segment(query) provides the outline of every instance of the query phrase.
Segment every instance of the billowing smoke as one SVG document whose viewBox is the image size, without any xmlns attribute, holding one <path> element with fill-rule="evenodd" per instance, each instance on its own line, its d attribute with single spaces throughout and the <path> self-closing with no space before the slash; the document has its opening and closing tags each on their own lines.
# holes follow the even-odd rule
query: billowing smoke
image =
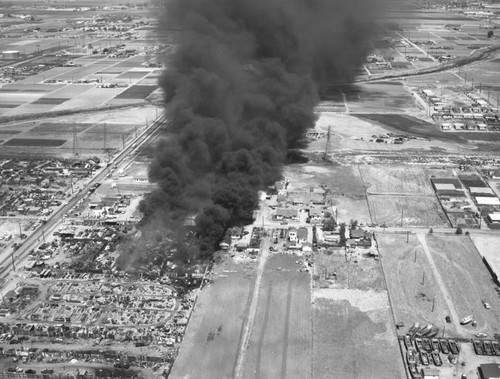
<svg viewBox="0 0 500 379">
<path fill-rule="evenodd" d="M 307 128 L 313 127 L 316 119 L 313 109 L 323 91 L 336 82 L 350 82 L 371 48 L 369 40 L 375 29 L 374 0 L 168 0 L 164 13 L 160 18 L 160 28 L 166 37 L 171 29 L 181 30 L 177 48 L 159 82 L 164 91 L 168 120 L 167 133 L 157 146 L 150 170 L 150 179 L 160 186 L 140 205 L 146 221 L 173 231 L 179 231 L 187 216 L 196 214 L 197 250 L 202 254 L 211 253 L 227 227 L 248 218 L 258 203 L 257 192 L 280 179 L 287 150 L 299 146 Z"/>
</svg>

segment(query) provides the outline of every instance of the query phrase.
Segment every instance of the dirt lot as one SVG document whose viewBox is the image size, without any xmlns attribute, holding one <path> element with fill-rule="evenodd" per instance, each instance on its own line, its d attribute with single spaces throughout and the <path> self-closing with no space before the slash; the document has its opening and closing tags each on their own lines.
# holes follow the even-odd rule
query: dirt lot
<svg viewBox="0 0 500 379">
<path fill-rule="evenodd" d="M 343 248 L 315 253 L 314 260 L 313 323 L 313 378 L 330 378 L 334 372 L 336 378 L 404 378 L 404 370 L 397 345 L 395 332 L 380 262 L 366 255 L 364 250 L 359 251 L 357 262 L 347 263 Z"/>
<path fill-rule="evenodd" d="M 314 254 L 314 288 L 334 288 L 349 289 L 353 288 L 365 291 L 371 290 L 380 291 L 385 290 L 381 266 L 379 261 L 367 256 L 369 250 L 358 248 L 353 256 L 357 257 L 358 263 L 353 263 L 354 259 L 345 255 L 345 248 L 332 248 L 319 251 Z"/>
<path fill-rule="evenodd" d="M 313 378 L 392 378 L 404 378 L 405 374 L 397 344 L 387 293 L 385 289 L 380 264 L 372 258 L 361 257 L 357 263 L 347 263 L 342 250 L 337 250 L 332 253 L 316 253 L 315 258 L 315 287 L 329 285 L 324 279 L 325 266 L 330 279 L 335 272 L 335 279 L 330 281 L 329 288 L 315 288 L 313 292 Z"/>
<path fill-rule="evenodd" d="M 446 326 L 447 335 L 470 338 L 479 331 L 491 335 L 498 333 L 500 301 L 491 282 L 491 278 L 468 236 L 422 234 L 409 236 L 409 243 L 406 243 L 406 235 L 388 234 L 378 233 L 378 241 L 394 313 L 397 321 L 410 325 L 416 322 L 433 324 L 439 327 Z M 458 325 L 461 318 L 472 314 L 478 325 L 474 327 L 469 324 L 464 326 Z M 491 309 L 484 309 L 481 299 L 491 303 Z M 447 325 L 444 320 L 447 315 L 451 315 L 452 323 Z"/>
<path fill-rule="evenodd" d="M 360 172 L 367 189 L 367 194 L 394 194 L 429 195 L 433 195 L 434 193 L 430 182 L 427 178 L 423 169 L 419 167 L 376 165 L 366 165 L 359 167 Z"/>
<path fill-rule="evenodd" d="M 471 240 L 468 236 L 458 236 L 454 235 L 446 237 L 428 235 L 426 239 L 437 268 L 445 283 L 459 317 L 463 317 L 472 314 L 477 322 L 477 328 L 468 325 L 462 328 L 461 334 L 468 338 L 478 332 L 486 333 L 491 336 L 500 332 L 500 301 L 492 282 L 491 277 Z M 491 309 L 485 309 L 481 300 L 491 303 Z"/>
<path fill-rule="evenodd" d="M 405 196 L 391 196 L 369 195 L 368 201 L 372 222 L 379 225 L 408 227 L 409 226 L 425 227 L 438 226 L 447 226 L 449 225 L 445 215 L 438 201 L 435 197 Z"/>
<path fill-rule="evenodd" d="M 232 378 L 237 356 L 243 324 L 247 316 L 251 290 L 254 278 L 253 265 L 249 264 L 235 264 L 228 262 L 216 269 L 216 278 L 213 284 L 201 292 L 190 320 L 180 352 L 169 377 L 173 379 L 184 378 L 196 379 L 201 378 L 213 379 Z"/>
<path fill-rule="evenodd" d="M 300 267 L 296 262 L 297 257 L 290 255 L 276 255 L 271 257 L 267 263 L 260 290 L 258 307 L 251 337 L 245 357 L 244 378 L 291 378 L 304 379 L 311 378 L 311 318 L 310 275 L 306 272 L 297 272 Z"/>
<path fill-rule="evenodd" d="M 388 234 L 378 233 L 377 239 L 392 306 L 396 322 L 403 322 L 406 326 L 410 326 L 417 322 L 435 325 L 442 328 L 445 323 L 445 318 L 450 312 L 443 294 L 439 289 L 438 283 L 423 249 L 417 237 L 412 234 L 408 236 L 408 244 L 406 234 Z M 454 324 L 449 324 L 445 327 L 451 335 L 455 334 Z M 455 324 L 458 320 L 453 320 Z"/>
</svg>

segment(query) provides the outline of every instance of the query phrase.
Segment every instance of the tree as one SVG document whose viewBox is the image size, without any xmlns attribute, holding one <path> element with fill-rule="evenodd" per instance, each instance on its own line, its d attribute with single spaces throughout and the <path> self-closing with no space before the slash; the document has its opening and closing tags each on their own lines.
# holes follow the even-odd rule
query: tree
<svg viewBox="0 0 500 379">
<path fill-rule="evenodd" d="M 433 234 L 433 228 L 431 227 L 429 231 L 429 234 Z"/>
<path fill-rule="evenodd" d="M 460 226 L 458 227 L 457 228 L 455 234 L 460 235 L 462 234 L 462 230 Z"/>
<path fill-rule="evenodd" d="M 344 246 L 346 242 L 345 234 L 346 228 L 345 224 L 343 222 L 340 226 L 339 232 L 340 234 L 339 242 L 341 246 Z"/>
<path fill-rule="evenodd" d="M 491 30 L 490 29 L 487 33 L 487 38 L 492 38 L 494 34 L 495 33 Z"/>
<path fill-rule="evenodd" d="M 356 229 L 358 224 L 358 220 L 352 220 L 351 218 L 350 223 L 350 227 L 353 231 L 354 230 Z"/>
</svg>

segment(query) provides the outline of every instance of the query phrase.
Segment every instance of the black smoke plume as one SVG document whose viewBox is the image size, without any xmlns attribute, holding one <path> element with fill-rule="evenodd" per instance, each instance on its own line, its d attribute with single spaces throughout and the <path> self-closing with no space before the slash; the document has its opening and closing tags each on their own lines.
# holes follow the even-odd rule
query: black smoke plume
<svg viewBox="0 0 500 379">
<path fill-rule="evenodd" d="M 210 254 L 227 227 L 247 219 L 258 204 L 258 191 L 280 179 L 287 149 L 299 147 L 306 129 L 313 127 L 316 120 L 313 108 L 331 84 L 351 81 L 370 50 L 370 39 L 376 27 L 373 0 L 168 0 L 164 12 L 160 17 L 160 31 L 166 38 L 173 29 L 180 30 L 177 45 L 160 80 L 164 92 L 168 121 L 167 133 L 157 145 L 149 176 L 160 187 L 143 201 L 140 208 L 145 216 L 145 221 L 184 235 L 180 227 L 189 215 L 196 214 L 197 253 Z"/>
</svg>

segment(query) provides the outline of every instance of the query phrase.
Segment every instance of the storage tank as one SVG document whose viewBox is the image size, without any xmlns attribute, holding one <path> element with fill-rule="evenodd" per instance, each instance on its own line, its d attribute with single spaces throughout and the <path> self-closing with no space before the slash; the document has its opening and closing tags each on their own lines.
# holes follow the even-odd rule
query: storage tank
<svg viewBox="0 0 500 379">
<path fill-rule="evenodd" d="M 20 58 L 20 51 L 10 50 L 8 51 L 2 51 L 2 59 L 5 60 L 16 60 Z"/>
</svg>

